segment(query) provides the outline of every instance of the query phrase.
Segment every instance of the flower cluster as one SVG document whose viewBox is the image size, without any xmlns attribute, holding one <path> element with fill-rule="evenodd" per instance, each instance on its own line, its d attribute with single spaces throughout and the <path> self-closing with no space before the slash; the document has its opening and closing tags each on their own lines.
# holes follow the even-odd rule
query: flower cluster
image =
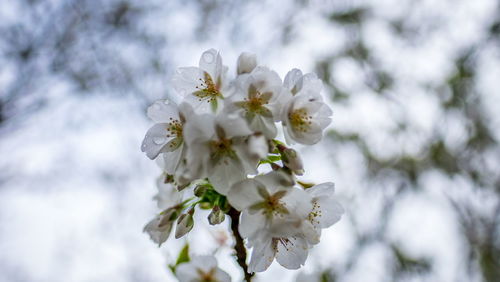
<svg viewBox="0 0 500 282">
<path fill-rule="evenodd" d="M 275 71 L 257 64 L 256 56 L 248 53 L 242 53 L 238 59 L 236 76 L 230 79 L 219 53 L 213 48 L 202 54 L 198 67 L 186 67 L 178 69 L 172 81 L 174 88 L 184 98 L 180 104 L 167 100 L 156 101 L 146 112 L 155 123 L 147 132 L 142 145 L 142 150 L 151 159 L 156 159 L 164 172 L 158 181 L 159 194 L 155 197 L 161 212 L 144 227 L 153 241 L 160 245 L 167 240 L 173 226 L 177 222 L 175 237 L 180 238 L 193 228 L 195 207 L 212 210 L 208 218 L 211 225 L 224 222 L 226 212 L 233 208 L 241 212 L 239 232 L 253 250 L 249 266 L 249 272 L 265 271 L 275 258 L 282 266 L 295 270 L 305 263 L 309 249 L 319 242 L 322 229 L 330 226 L 340 219 L 343 209 L 335 199 L 333 183 L 309 185 L 296 180 L 304 171 L 299 153 L 288 146 L 295 144 L 313 145 L 320 141 L 324 131 L 331 121 L 331 110 L 323 101 L 321 94 L 322 82 L 312 73 L 304 74 L 296 68 L 287 73 L 283 81 Z M 259 173 L 260 168 L 268 163 L 270 167 L 266 173 Z M 278 136 L 284 136 L 286 143 L 278 140 Z M 193 193 L 185 193 L 190 189 L 186 187 L 193 187 Z"/>
</svg>

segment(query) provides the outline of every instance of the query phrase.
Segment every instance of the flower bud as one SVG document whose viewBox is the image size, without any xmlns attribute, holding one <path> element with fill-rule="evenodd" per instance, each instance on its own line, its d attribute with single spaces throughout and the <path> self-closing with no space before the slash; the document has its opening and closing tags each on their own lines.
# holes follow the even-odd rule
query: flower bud
<svg viewBox="0 0 500 282">
<path fill-rule="evenodd" d="M 220 208 L 220 207 L 216 205 L 216 206 L 213 207 L 212 211 L 209 215 L 208 218 L 208 220 L 211 225 L 215 225 L 219 224 L 223 222 L 225 218 L 225 214 L 224 213 Z"/>
<path fill-rule="evenodd" d="M 302 160 L 298 154 L 295 150 L 290 148 L 287 148 L 282 151 L 283 157 L 282 162 L 283 160 L 284 165 L 294 172 L 297 175 L 301 175 L 304 173 Z"/>
<path fill-rule="evenodd" d="M 158 215 L 153 219 L 144 227 L 143 232 L 147 233 L 150 237 L 152 241 L 156 243 L 160 246 L 166 241 L 169 236 L 174 222 L 176 218 L 176 209 L 172 207 L 165 210 Z"/>
<path fill-rule="evenodd" d="M 251 53 L 244 52 L 238 57 L 237 64 L 237 73 L 238 75 L 246 73 L 250 73 L 257 65 L 256 55 Z"/>
<path fill-rule="evenodd" d="M 177 239 L 182 237 L 186 234 L 191 231 L 194 225 L 194 221 L 193 217 L 194 209 L 192 208 L 185 213 L 180 216 L 177 221 L 177 225 L 175 234 L 175 238 Z"/>
<path fill-rule="evenodd" d="M 205 185 L 197 185 L 194 190 L 194 194 L 196 197 L 200 197 L 203 196 L 203 195 L 206 191 L 207 190 L 207 186 Z"/>
</svg>

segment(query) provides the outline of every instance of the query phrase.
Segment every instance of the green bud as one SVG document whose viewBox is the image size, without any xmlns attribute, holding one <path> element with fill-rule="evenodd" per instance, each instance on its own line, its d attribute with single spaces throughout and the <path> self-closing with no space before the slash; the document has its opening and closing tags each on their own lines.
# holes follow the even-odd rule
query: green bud
<svg viewBox="0 0 500 282">
<path fill-rule="evenodd" d="M 208 218 L 209 224 L 214 225 L 220 224 L 221 223 L 225 220 L 225 216 L 224 212 L 220 209 L 220 207 L 216 205 L 216 206 L 213 207 L 212 211 L 209 215 Z"/>
<path fill-rule="evenodd" d="M 302 160 L 298 154 L 295 150 L 290 148 L 287 148 L 282 151 L 283 156 L 282 160 L 285 166 L 287 167 L 297 175 L 301 175 L 304 173 Z"/>
<path fill-rule="evenodd" d="M 203 195 L 206 191 L 208 189 L 206 185 L 197 185 L 194 190 L 194 195 L 198 197 L 202 197 Z"/>
<path fill-rule="evenodd" d="M 193 217 L 194 209 L 192 208 L 185 213 L 180 216 L 177 221 L 177 225 L 175 234 L 175 238 L 177 239 L 183 237 L 183 236 L 191 231 L 194 225 L 194 221 Z"/>
</svg>

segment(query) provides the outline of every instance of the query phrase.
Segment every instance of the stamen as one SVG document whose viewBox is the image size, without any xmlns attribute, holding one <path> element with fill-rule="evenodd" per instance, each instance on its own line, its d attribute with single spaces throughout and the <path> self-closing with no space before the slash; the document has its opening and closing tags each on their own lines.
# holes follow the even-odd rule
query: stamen
<svg viewBox="0 0 500 282">
<path fill-rule="evenodd" d="M 291 125 L 294 130 L 297 131 L 305 133 L 309 130 L 312 124 L 312 116 L 308 114 L 307 110 L 304 108 L 300 108 L 289 113 L 288 117 Z"/>
</svg>

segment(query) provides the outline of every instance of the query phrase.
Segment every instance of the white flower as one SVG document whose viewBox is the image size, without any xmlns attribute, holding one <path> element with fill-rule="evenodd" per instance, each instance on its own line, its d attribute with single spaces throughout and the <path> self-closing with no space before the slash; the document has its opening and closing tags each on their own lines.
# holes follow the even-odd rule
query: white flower
<svg viewBox="0 0 500 282">
<path fill-rule="evenodd" d="M 193 111 L 192 107 L 184 102 L 178 106 L 174 103 L 168 100 L 158 100 L 146 110 L 148 115 L 156 124 L 148 130 L 142 143 L 141 150 L 151 159 L 155 159 L 160 153 L 164 153 L 164 161 L 160 162 L 164 170 L 170 174 L 174 174 L 181 161 L 184 152 L 183 129 L 186 118 L 192 115 Z"/>
<path fill-rule="evenodd" d="M 277 130 L 274 121 L 278 119 L 283 102 L 280 96 L 284 91 L 280 77 L 276 72 L 272 71 L 265 67 L 258 67 L 248 74 L 240 75 L 237 79 L 235 85 L 235 92 L 226 101 L 226 111 L 231 112 L 235 112 L 244 117 L 253 131 L 263 133 L 267 138 L 271 139 L 276 136 Z"/>
<path fill-rule="evenodd" d="M 218 106 L 219 100 L 223 99 L 227 84 L 225 77 L 228 68 L 222 65 L 222 59 L 219 53 L 215 49 L 211 49 L 204 52 L 201 57 L 199 63 L 199 67 L 187 67 L 179 68 L 172 81 L 174 87 L 181 95 L 185 97 L 185 101 L 193 105 L 197 112 L 210 112 L 210 107 L 214 112 Z"/>
<path fill-rule="evenodd" d="M 304 234 L 311 234 L 311 227 L 307 226 L 306 221 L 312 209 L 311 197 L 307 193 L 300 189 L 293 187 L 294 182 L 291 176 L 279 171 L 274 171 L 267 174 L 257 176 L 252 179 L 246 179 L 236 183 L 232 187 L 227 196 L 231 205 L 242 212 L 241 223 L 239 229 L 241 235 L 250 240 L 263 230 L 267 230 L 272 236 L 292 236 L 299 233 Z"/>
<path fill-rule="evenodd" d="M 238 75 L 246 73 L 249 73 L 253 71 L 257 65 L 257 62 L 256 55 L 251 53 L 244 52 L 238 57 L 237 64 L 237 73 Z"/>
<path fill-rule="evenodd" d="M 180 282 L 231 282 L 231 277 L 225 272 L 217 267 L 217 263 L 216 259 L 212 256 L 194 256 L 189 262 L 178 265 L 176 269 L 176 275 Z"/>
<path fill-rule="evenodd" d="M 319 96 L 322 89 L 322 82 L 314 73 L 310 73 L 303 75 L 301 70 L 297 69 L 293 69 L 286 74 L 284 81 L 284 87 L 290 91 L 294 95 L 302 91 L 310 92 L 311 93 L 315 93 Z"/>
<path fill-rule="evenodd" d="M 334 194 L 335 189 L 334 187 L 334 183 L 329 182 L 325 183 L 319 184 L 305 190 L 312 198 L 313 208 L 308 217 L 308 219 L 319 236 L 321 233 L 321 229 L 327 228 L 331 226 L 340 220 L 344 210 L 340 203 L 335 199 Z"/>
<path fill-rule="evenodd" d="M 332 110 L 322 101 L 321 96 L 314 95 L 308 92 L 302 92 L 293 97 L 284 107 L 281 115 L 281 119 L 284 126 L 285 137 L 288 144 L 293 144 L 294 141 L 302 144 L 311 145 L 315 144 L 321 140 L 323 134 L 323 130 L 331 123 Z"/>
<path fill-rule="evenodd" d="M 221 114 L 216 117 L 210 114 L 196 115 L 186 123 L 184 136 L 188 147 L 186 158 L 187 163 L 185 167 L 184 177 L 193 180 L 207 177 L 217 192 L 225 195 L 233 183 L 245 178 L 247 174 L 256 173 L 256 168 L 260 159 L 259 155 L 249 150 L 249 137 L 252 133 L 245 121 L 236 115 Z"/>
</svg>

